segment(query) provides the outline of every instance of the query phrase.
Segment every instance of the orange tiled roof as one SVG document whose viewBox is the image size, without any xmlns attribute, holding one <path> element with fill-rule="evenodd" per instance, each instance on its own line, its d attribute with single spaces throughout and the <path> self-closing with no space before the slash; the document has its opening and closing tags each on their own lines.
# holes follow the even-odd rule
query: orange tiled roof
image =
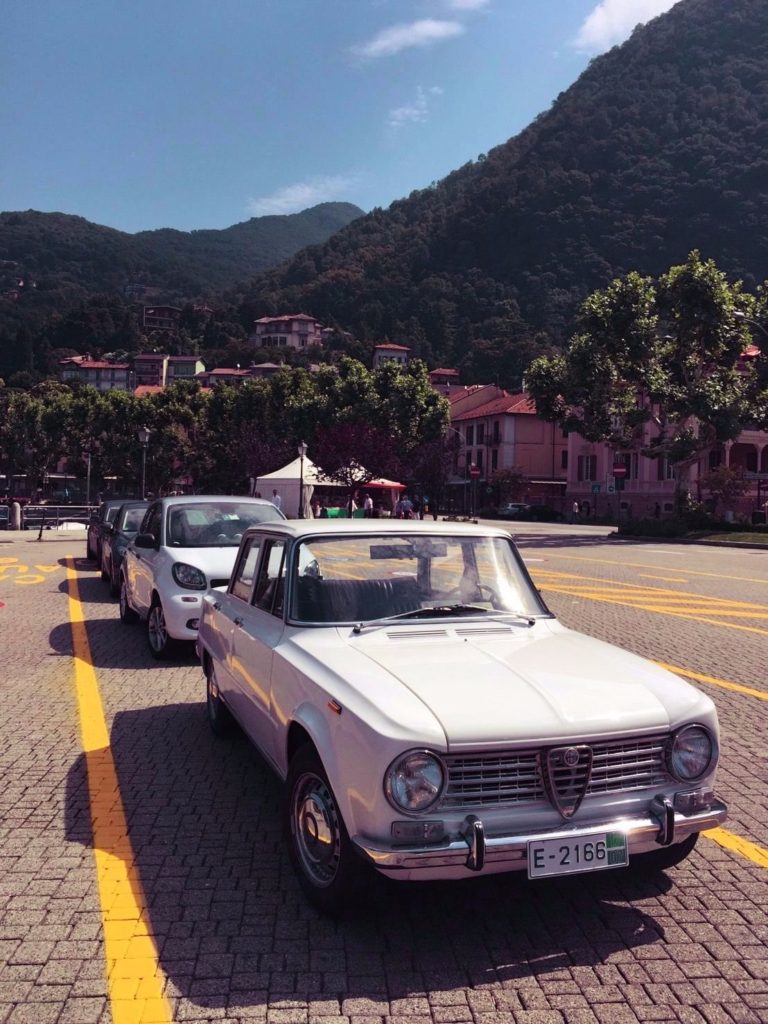
<svg viewBox="0 0 768 1024">
<path fill-rule="evenodd" d="M 513 414 L 536 415 L 535 405 L 528 395 L 521 393 L 514 395 L 508 394 L 468 411 L 452 417 L 452 422 L 476 419 L 496 415 Z"/>
</svg>

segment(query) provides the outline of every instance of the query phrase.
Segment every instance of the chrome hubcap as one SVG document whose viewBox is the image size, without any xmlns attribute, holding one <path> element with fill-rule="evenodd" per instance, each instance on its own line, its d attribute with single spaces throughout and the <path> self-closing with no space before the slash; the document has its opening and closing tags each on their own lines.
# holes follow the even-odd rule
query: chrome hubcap
<svg viewBox="0 0 768 1024">
<path fill-rule="evenodd" d="M 148 634 L 150 643 L 153 649 L 157 651 L 163 650 L 167 642 L 167 632 L 162 609 L 158 604 L 151 609 L 148 621 Z"/>
<path fill-rule="evenodd" d="M 294 790 L 292 825 L 297 852 L 304 872 L 315 885 L 327 886 L 332 883 L 338 871 L 340 852 L 339 818 L 333 797 L 326 783 L 318 775 L 306 774 L 300 778 Z"/>
</svg>

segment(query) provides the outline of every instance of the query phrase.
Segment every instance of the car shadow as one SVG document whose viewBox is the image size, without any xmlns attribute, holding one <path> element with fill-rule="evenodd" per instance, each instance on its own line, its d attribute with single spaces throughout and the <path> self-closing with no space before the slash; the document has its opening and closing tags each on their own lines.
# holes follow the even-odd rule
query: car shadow
<svg viewBox="0 0 768 1024">
<path fill-rule="evenodd" d="M 626 956 L 628 950 L 662 941 L 665 933 L 648 909 L 672 883 L 663 875 L 650 882 L 621 871 L 556 881 L 530 882 L 518 876 L 494 876 L 453 883 L 396 883 L 373 876 L 354 914 L 341 921 L 324 918 L 306 902 L 290 866 L 281 828 L 282 786 L 240 732 L 224 742 L 210 735 L 202 702 L 119 712 L 114 718 L 108 750 L 81 755 L 68 771 L 65 832 L 70 841 L 94 846 L 87 778 L 89 760 L 96 780 L 105 756 L 113 760 L 141 893 L 171 995 L 218 1016 L 222 1008 L 238 1016 L 271 1000 L 348 999 L 388 1000 L 424 997 L 425 992 L 468 986 L 487 988 L 497 1001 L 488 1009 L 522 1009 L 516 992 L 573 966 L 595 967 Z M 118 829 L 97 833 L 99 847 L 125 859 L 127 850 Z M 177 1020 L 201 1014 L 177 1006 Z M 391 1011 L 369 1007 L 358 1012 L 382 1016 Z"/>
</svg>

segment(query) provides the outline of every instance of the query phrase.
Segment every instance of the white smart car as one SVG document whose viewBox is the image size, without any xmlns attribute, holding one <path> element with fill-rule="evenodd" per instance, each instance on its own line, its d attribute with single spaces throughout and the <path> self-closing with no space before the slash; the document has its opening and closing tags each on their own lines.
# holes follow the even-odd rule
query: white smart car
<svg viewBox="0 0 768 1024">
<path fill-rule="evenodd" d="M 253 498 L 229 496 L 177 496 L 156 500 L 147 509 L 138 534 L 127 547 L 120 570 L 119 605 L 121 621 L 128 624 L 140 618 L 146 621 L 149 648 L 154 657 L 163 658 L 172 650 L 175 641 L 196 640 L 204 590 L 227 586 L 243 533 L 252 525 L 271 520 L 285 520 L 283 515 L 271 502 Z"/>
<path fill-rule="evenodd" d="M 221 734 L 234 717 L 287 785 L 286 828 L 292 860 L 303 888 L 315 904 L 326 911 L 339 911 L 354 894 L 366 865 L 397 879 L 456 879 L 483 873 L 523 870 L 534 879 L 637 866 L 658 870 L 672 867 L 688 855 L 701 831 L 723 823 L 727 808 L 713 793 L 719 749 L 717 716 L 711 699 L 686 682 L 638 656 L 567 629 L 552 616 L 536 590 L 508 533 L 497 529 L 444 523 L 360 521 L 273 522 L 246 531 L 227 591 L 205 594 L 197 644 L 207 682 L 207 711 L 212 730 Z"/>
</svg>

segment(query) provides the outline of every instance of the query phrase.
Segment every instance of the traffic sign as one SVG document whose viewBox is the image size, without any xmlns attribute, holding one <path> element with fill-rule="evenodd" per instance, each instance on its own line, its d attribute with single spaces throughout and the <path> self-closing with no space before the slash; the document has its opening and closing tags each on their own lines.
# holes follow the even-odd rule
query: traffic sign
<svg viewBox="0 0 768 1024">
<path fill-rule="evenodd" d="M 627 474 L 627 468 L 626 464 L 622 463 L 614 463 L 612 468 L 612 472 L 614 477 L 625 477 Z"/>
<path fill-rule="evenodd" d="M 593 483 L 591 489 L 593 494 L 599 494 L 601 490 L 601 485 L 598 483 Z"/>
<path fill-rule="evenodd" d="M 481 476 L 481 470 L 474 464 L 470 466 L 470 476 L 474 478 Z"/>
<path fill-rule="evenodd" d="M 611 483 L 609 483 L 606 488 L 607 492 L 607 493 L 611 494 L 615 493 L 615 485 Z"/>
</svg>

